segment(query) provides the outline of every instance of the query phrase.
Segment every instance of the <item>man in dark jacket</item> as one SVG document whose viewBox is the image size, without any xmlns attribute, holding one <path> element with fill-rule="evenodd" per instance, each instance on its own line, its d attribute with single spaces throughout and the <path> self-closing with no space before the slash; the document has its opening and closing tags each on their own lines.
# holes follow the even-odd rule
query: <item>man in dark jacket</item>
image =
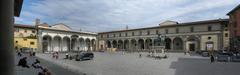
<svg viewBox="0 0 240 75">
<path fill-rule="evenodd" d="M 27 57 L 23 57 L 23 58 L 19 60 L 18 65 L 19 66 L 23 67 L 30 68 L 27 64 Z"/>
<path fill-rule="evenodd" d="M 214 61 L 214 56 L 212 55 L 211 54 L 210 59 L 212 64 L 215 60 Z"/>
</svg>

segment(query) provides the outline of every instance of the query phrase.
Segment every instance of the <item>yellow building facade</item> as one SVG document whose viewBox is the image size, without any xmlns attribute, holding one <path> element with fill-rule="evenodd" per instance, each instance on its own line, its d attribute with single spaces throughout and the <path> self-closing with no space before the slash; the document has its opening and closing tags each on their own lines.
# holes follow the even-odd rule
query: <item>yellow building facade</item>
<svg viewBox="0 0 240 75">
<path fill-rule="evenodd" d="M 34 26 L 25 25 L 15 24 L 14 27 L 14 31 L 15 29 L 14 34 L 14 49 L 17 50 L 30 50 L 34 51 L 37 50 L 38 46 L 37 39 L 37 32 Z"/>
</svg>

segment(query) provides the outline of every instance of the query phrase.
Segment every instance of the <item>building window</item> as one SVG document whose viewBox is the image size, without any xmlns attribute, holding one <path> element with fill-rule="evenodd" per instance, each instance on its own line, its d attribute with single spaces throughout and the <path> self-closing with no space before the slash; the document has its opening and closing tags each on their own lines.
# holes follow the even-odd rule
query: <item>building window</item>
<svg viewBox="0 0 240 75">
<path fill-rule="evenodd" d="M 226 24 L 223 26 L 227 28 L 229 26 Z"/>
<path fill-rule="evenodd" d="M 30 45 L 34 45 L 35 43 L 34 42 L 30 42 Z"/>
<path fill-rule="evenodd" d="M 18 43 L 18 41 L 15 41 L 15 43 Z"/>
<path fill-rule="evenodd" d="M 168 34 L 168 29 L 165 29 L 165 33 Z"/>
<path fill-rule="evenodd" d="M 127 36 L 128 35 L 126 31 L 125 36 Z"/>
<path fill-rule="evenodd" d="M 100 35 L 101 38 L 103 38 L 103 35 Z"/>
<path fill-rule="evenodd" d="M 114 37 L 117 35 L 113 34 L 113 38 Z"/>
<path fill-rule="evenodd" d="M 156 34 L 160 33 L 158 32 L 160 31 L 156 30 Z"/>
<path fill-rule="evenodd" d="M 33 30 L 32 33 L 35 33 L 35 30 Z"/>
<path fill-rule="evenodd" d="M 24 32 L 27 33 L 27 29 L 25 29 Z"/>
<path fill-rule="evenodd" d="M 119 33 L 119 37 L 121 37 L 121 33 Z"/>
<path fill-rule="evenodd" d="M 210 38 L 212 37 L 208 37 L 208 40 L 212 39 Z"/>
<path fill-rule="evenodd" d="M 225 37 L 228 37 L 228 33 L 225 33 Z"/>
<path fill-rule="evenodd" d="M 192 27 L 190 27 L 190 32 L 194 32 L 194 28 Z"/>
<path fill-rule="evenodd" d="M 107 38 L 109 38 L 109 34 L 107 34 Z"/>
<path fill-rule="evenodd" d="M 176 29 L 176 33 L 179 33 L 179 29 L 177 27 Z"/>
<path fill-rule="evenodd" d="M 139 35 L 142 35 L 142 31 L 139 31 Z"/>
<path fill-rule="evenodd" d="M 208 26 L 208 31 L 212 31 L 212 26 Z"/>
<path fill-rule="evenodd" d="M 147 31 L 147 35 L 150 35 L 150 31 Z"/>
<path fill-rule="evenodd" d="M 135 35 L 133 31 L 132 34 L 133 37 Z"/>
</svg>

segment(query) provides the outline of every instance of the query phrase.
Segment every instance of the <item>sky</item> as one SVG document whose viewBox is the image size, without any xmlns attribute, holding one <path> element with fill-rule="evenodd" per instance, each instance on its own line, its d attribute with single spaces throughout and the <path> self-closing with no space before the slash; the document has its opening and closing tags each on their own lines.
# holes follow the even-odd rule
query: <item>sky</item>
<svg viewBox="0 0 240 75">
<path fill-rule="evenodd" d="M 197 21 L 224 18 L 229 18 L 226 14 L 234 8 L 239 4 L 240 4 L 240 0 L 24 0 L 24 1 L 20 17 L 15 17 L 15 23 L 19 24 L 34 25 L 35 23 L 35 19 L 38 18 L 41 20 L 41 23 L 47 23 L 51 25 L 60 23 L 64 23 L 76 31 L 83 30 L 81 31 L 96 32 L 103 32 L 126 29 L 126 25 L 130 29 L 149 27 L 158 26 L 159 23 L 169 20 L 176 21 L 180 23 Z"/>
</svg>

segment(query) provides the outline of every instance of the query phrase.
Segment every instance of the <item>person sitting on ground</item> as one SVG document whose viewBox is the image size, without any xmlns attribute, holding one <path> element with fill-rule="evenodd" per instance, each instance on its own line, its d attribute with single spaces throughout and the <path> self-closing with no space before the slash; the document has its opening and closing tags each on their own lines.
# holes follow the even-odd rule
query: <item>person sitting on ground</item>
<svg viewBox="0 0 240 75">
<path fill-rule="evenodd" d="M 23 58 L 19 60 L 18 65 L 19 66 L 26 68 L 24 67 L 29 68 L 30 68 L 27 64 L 27 57 L 23 57 Z"/>
<path fill-rule="evenodd" d="M 45 68 L 40 72 L 39 71 L 38 75 L 51 75 L 51 71 L 50 73 L 47 68 Z"/>
<path fill-rule="evenodd" d="M 32 65 L 35 69 L 39 69 L 37 68 L 43 69 L 43 68 L 40 64 L 40 62 L 37 58 L 34 63 Z"/>
<path fill-rule="evenodd" d="M 32 54 L 34 57 L 36 54 L 35 50 Z"/>
<path fill-rule="evenodd" d="M 55 54 L 55 58 L 58 59 L 59 55 L 57 51 Z"/>
</svg>

